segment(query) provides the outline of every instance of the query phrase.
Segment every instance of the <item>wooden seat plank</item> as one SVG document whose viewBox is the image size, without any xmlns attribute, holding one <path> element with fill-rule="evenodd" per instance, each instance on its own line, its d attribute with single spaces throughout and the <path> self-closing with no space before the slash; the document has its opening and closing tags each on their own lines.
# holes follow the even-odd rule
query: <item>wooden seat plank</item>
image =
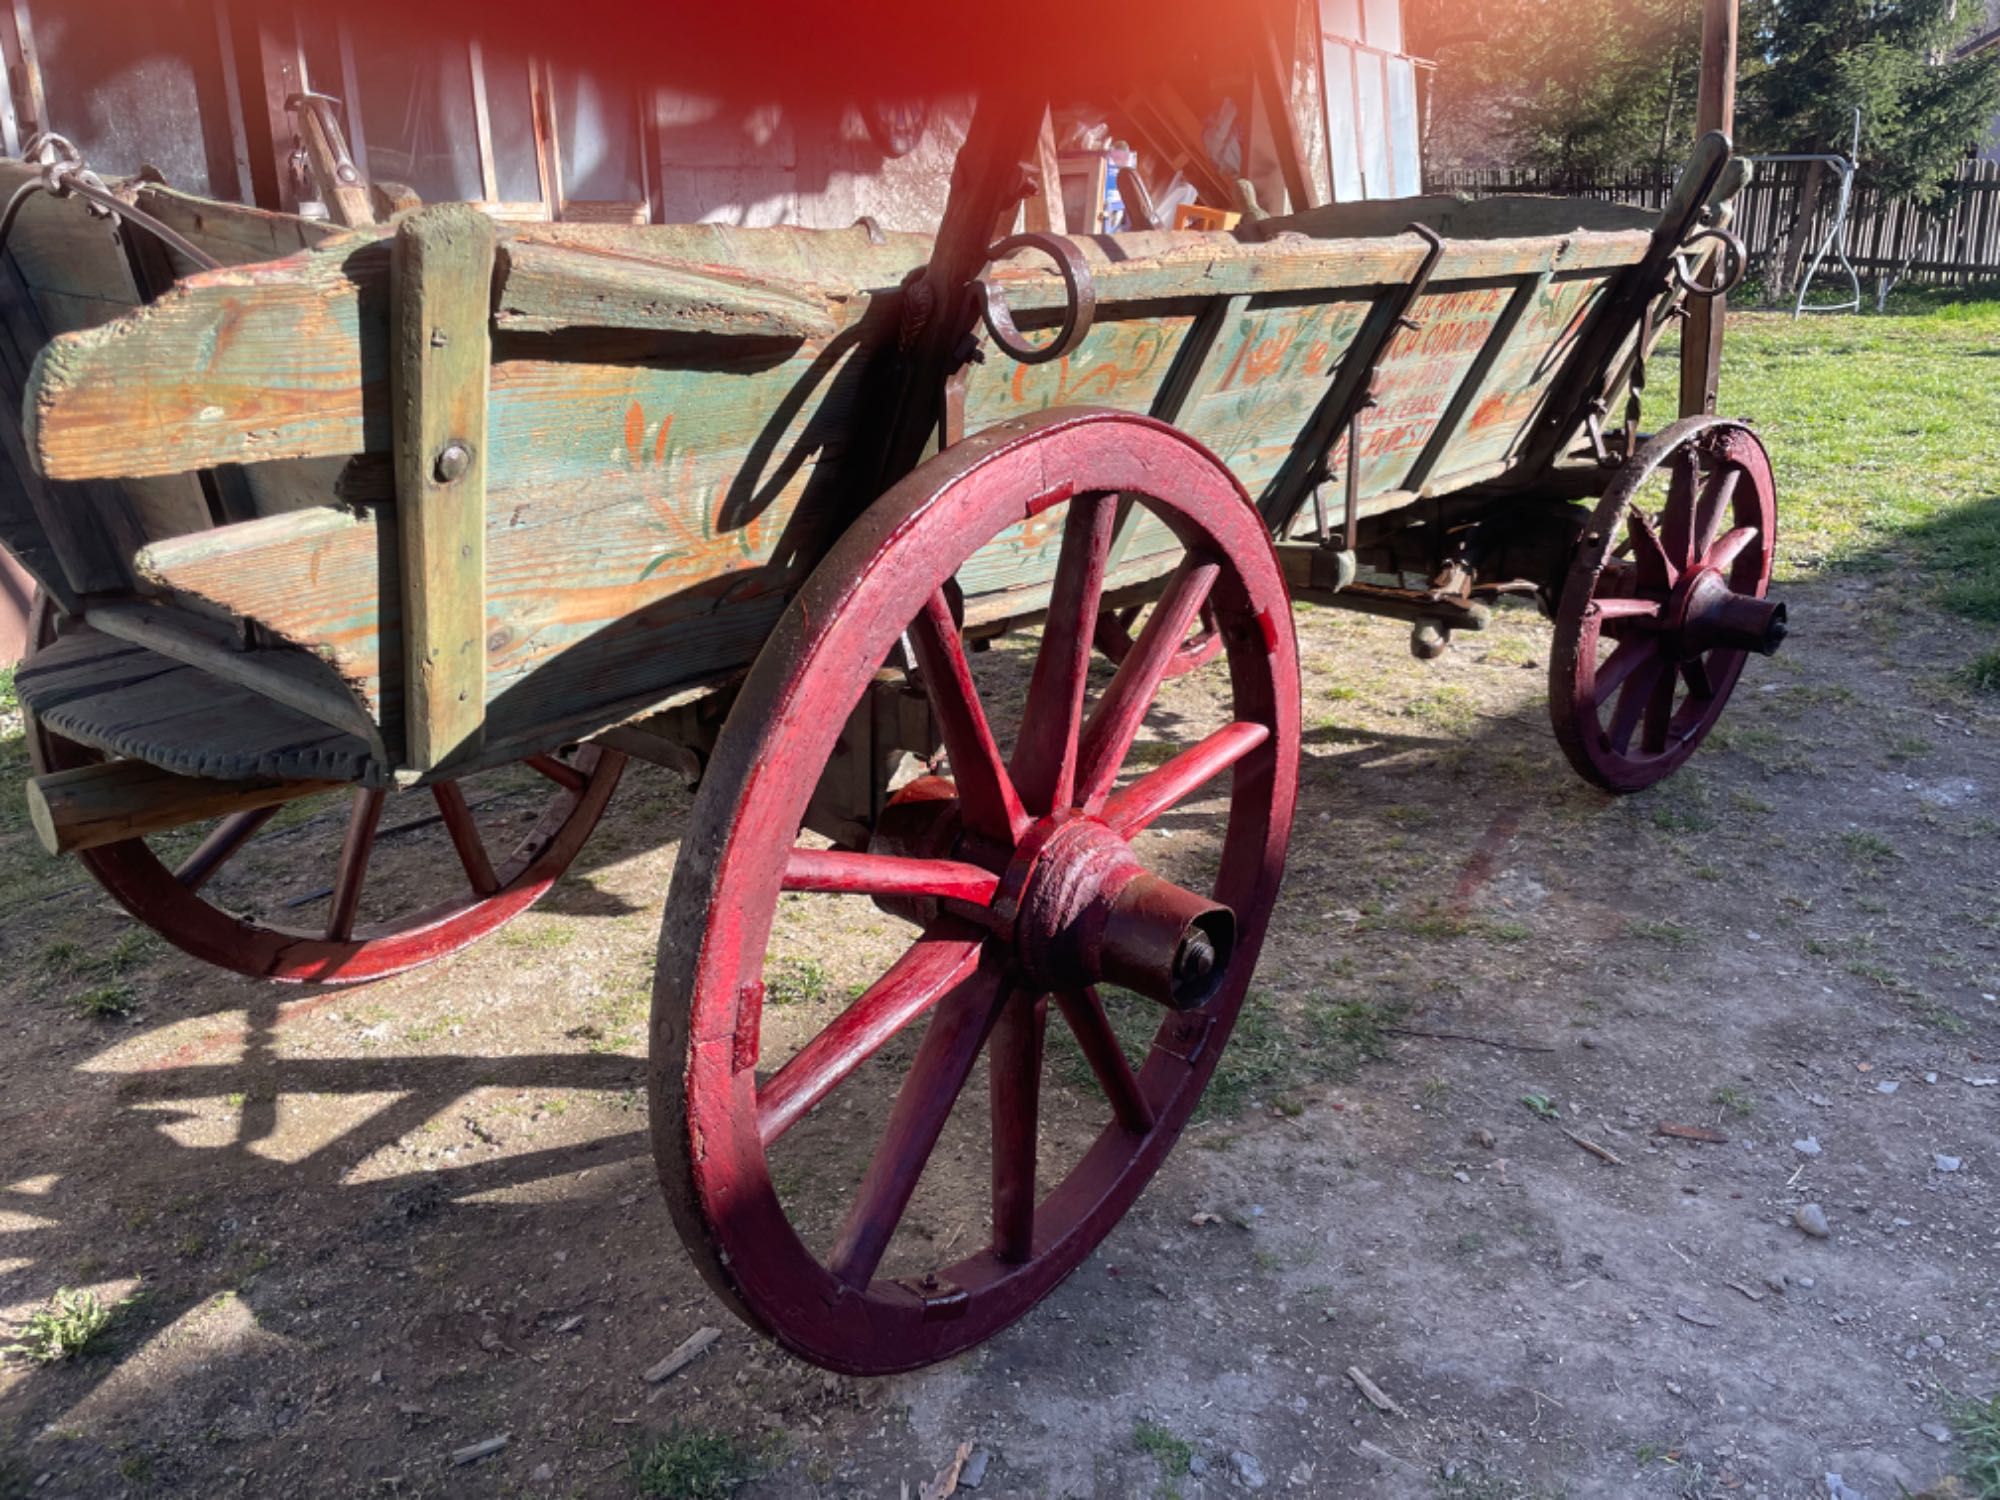
<svg viewBox="0 0 2000 1500">
<path fill-rule="evenodd" d="M 229 779 L 262 778 L 378 782 L 387 771 L 362 737 L 334 729 L 246 687 L 82 626 L 40 651 L 16 675 L 20 700 L 52 731 L 110 754 L 128 756 L 183 775 Z"/>
</svg>

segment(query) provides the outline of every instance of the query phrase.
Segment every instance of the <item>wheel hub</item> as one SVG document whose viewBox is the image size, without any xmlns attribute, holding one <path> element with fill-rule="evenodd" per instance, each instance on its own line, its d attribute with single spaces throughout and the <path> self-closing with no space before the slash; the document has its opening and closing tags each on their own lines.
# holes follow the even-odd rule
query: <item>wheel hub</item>
<svg viewBox="0 0 2000 1500">
<path fill-rule="evenodd" d="M 1094 818 L 1068 812 L 1042 820 L 1029 831 L 1004 875 L 995 911 L 1012 918 L 1013 943 L 1024 971 L 1038 986 L 1067 992 L 1103 981 L 1123 986 L 1175 1010 L 1199 1009 L 1220 989 L 1234 951 L 1237 925 L 1232 911 L 1146 870 L 1126 841 Z"/>
<path fill-rule="evenodd" d="M 1767 656 L 1774 655 L 1787 636 L 1787 606 L 1777 600 L 1734 592 L 1719 569 L 1705 567 L 1690 572 L 1677 583 L 1662 616 L 1663 627 L 1683 660 L 1716 649 L 1744 650 Z"/>
</svg>

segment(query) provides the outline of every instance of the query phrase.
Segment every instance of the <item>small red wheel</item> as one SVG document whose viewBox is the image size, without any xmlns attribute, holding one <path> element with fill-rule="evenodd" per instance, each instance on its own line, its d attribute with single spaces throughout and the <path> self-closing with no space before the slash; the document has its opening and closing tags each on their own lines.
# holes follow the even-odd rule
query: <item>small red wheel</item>
<svg viewBox="0 0 2000 1500">
<path fill-rule="evenodd" d="M 1645 444 L 1619 471 L 1599 504 L 1574 554 L 1558 612 L 1550 664 L 1550 706 L 1555 733 L 1573 767 L 1586 779 L 1616 794 L 1640 791 L 1671 774 L 1692 755 L 1720 716 L 1751 651 L 1771 655 L 1786 636 L 1785 605 L 1765 597 L 1772 573 L 1776 528 L 1775 490 L 1768 454 L 1755 434 L 1742 424 L 1710 416 L 1680 421 Z"/>
<path fill-rule="evenodd" d="M 584 746 L 570 758 L 542 754 L 525 762 L 555 787 L 552 797 L 509 853 L 496 860 L 485 847 L 466 788 L 507 779 L 510 767 L 397 795 L 382 789 L 356 789 L 335 856 L 324 866 L 331 884 L 306 890 L 292 906 L 325 914 L 323 922 L 308 930 L 228 909 L 217 898 L 224 866 L 257 843 L 291 838 L 297 827 L 267 829 L 282 809 L 258 809 L 221 818 L 192 850 L 170 861 L 142 838 L 106 845 L 76 855 L 101 886 L 130 914 L 180 949 L 206 962 L 253 978 L 350 986 L 396 974 L 448 955 L 487 935 L 538 901 L 576 856 L 599 819 L 619 779 L 625 757 L 602 747 Z M 375 921 L 364 923 L 364 890 L 380 841 L 434 825 L 436 842 L 449 841 L 467 889 L 439 902 L 434 865 L 406 876 Z M 29 758 L 38 772 L 71 768 L 101 759 L 97 750 L 52 733 L 28 715 Z M 231 893 L 238 905 L 271 895 L 264 880 L 247 872 Z M 53 609 L 41 599 L 33 619 L 37 644 L 53 639 Z M 263 859 L 265 878 L 276 868 L 296 879 L 297 854 L 289 847 L 282 865 L 273 853 Z M 518 787 L 494 793 L 497 800 L 519 802 L 524 794 Z M 398 804 L 423 803 L 407 818 Z M 538 780 L 531 795 L 543 799 Z"/>
<path fill-rule="evenodd" d="M 1281 877 L 1297 782 L 1299 691 L 1289 600 L 1263 523 L 1225 467 L 1174 429 L 1128 414 L 1068 409 L 994 427 L 935 458 L 884 495 L 838 540 L 779 622 L 733 708 L 683 837 L 664 924 L 652 1037 L 652 1131 L 660 1177 L 681 1233 L 704 1275 L 742 1316 L 806 1359 L 849 1373 L 887 1374 L 944 1359 L 1003 1329 L 1058 1284 L 1121 1218 L 1169 1151 L 1210 1077 L 1243 1001 Z M 866 852 L 799 845 L 808 801 L 874 671 L 907 629 L 952 773 L 925 776 L 898 791 Z M 1066 505 L 1051 603 L 1006 759 L 957 629 L 945 587 L 972 555 L 1021 520 Z M 771 1045 L 787 1012 L 767 985 L 774 924 L 823 935 L 833 893 L 868 897 L 915 928 L 889 934 L 862 973 L 881 975 L 785 1058 Z M 1090 643 L 1121 494 L 1151 509 L 1187 550 L 1130 652 L 1094 704 L 1087 701 Z M 1206 598 L 1229 668 L 1214 684 L 1205 734 L 1179 712 L 1154 717 L 1183 743 L 1143 746 L 1144 775 L 1120 782 L 1147 714 Z M 912 1200 L 946 1203 L 968 1233 L 926 1238 L 908 1223 Z M 1046 1094 L 1043 1028 L 1053 1013 L 1075 1037 L 1049 1053 L 1075 1087 Z M 953 1114 L 984 1053 L 989 1102 Z M 873 1155 L 840 1178 L 844 1146 L 874 1136 Z M 1210 801 L 1227 811 L 1208 829 L 1192 804 Z M 1005 652 L 981 655 L 982 671 L 1006 671 Z M 1128 1061 L 1122 1028 L 1144 1049 Z"/>
<path fill-rule="evenodd" d="M 1212 609 L 1204 603 L 1197 628 L 1180 643 L 1166 669 L 1167 679 L 1177 678 L 1205 666 L 1220 654 L 1223 644 L 1215 624 Z M 1133 628 L 1142 612 L 1138 607 L 1100 613 L 1093 634 L 1093 645 L 1115 665 L 1122 664 L 1134 643 Z"/>
</svg>

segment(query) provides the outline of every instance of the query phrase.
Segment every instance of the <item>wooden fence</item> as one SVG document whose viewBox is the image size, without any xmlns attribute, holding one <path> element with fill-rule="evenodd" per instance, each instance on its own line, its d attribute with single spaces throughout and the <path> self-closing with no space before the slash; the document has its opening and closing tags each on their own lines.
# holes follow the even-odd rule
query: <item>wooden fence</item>
<svg viewBox="0 0 2000 1500">
<path fill-rule="evenodd" d="M 1866 280 L 1888 275 L 1900 281 L 1959 286 L 2000 279 L 2000 162 L 1967 161 L 1954 185 L 1932 206 L 1885 198 L 1866 188 L 1857 188 L 1845 236 L 1850 261 Z M 1429 173 L 1427 191 L 1480 197 L 1503 193 L 1553 194 L 1625 202 L 1657 210 L 1664 205 L 1672 180 L 1662 176 L 1636 176 L 1613 179 L 1575 178 L 1526 170 L 1488 169 Z M 1760 164 L 1752 184 L 1738 201 L 1733 226 L 1750 252 L 1752 275 L 1766 279 L 1781 259 L 1799 213 L 1801 193 L 1810 169 L 1805 163 Z M 1807 263 L 1830 227 L 1837 200 L 1837 177 L 1826 172 L 1805 243 Z M 1829 254 L 1828 265 L 1838 274 L 1837 261 Z"/>
</svg>

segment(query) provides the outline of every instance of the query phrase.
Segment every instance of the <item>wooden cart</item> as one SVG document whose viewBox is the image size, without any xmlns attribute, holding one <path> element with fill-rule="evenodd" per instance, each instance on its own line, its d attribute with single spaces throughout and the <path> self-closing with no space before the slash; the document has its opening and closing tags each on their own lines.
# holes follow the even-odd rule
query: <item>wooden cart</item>
<svg viewBox="0 0 2000 1500">
<path fill-rule="evenodd" d="M 1746 426 L 1701 415 L 1639 435 L 1647 356 L 1675 315 L 1724 279 L 1734 169 L 1724 137 L 1705 137 L 1663 215 L 1551 200 L 1419 200 L 1316 210 L 1225 234 L 991 238 L 1027 186 L 1018 167 L 1040 112 L 998 103 L 978 111 L 936 239 L 874 231 L 514 225 L 448 204 L 345 230 L 131 184 L 114 221 L 92 213 L 77 164 L 0 167 L 10 192 L 0 367 L 25 416 L 0 427 L 17 467 L 0 532 L 48 589 L 43 645 L 17 676 L 40 761 L 29 799 L 50 848 L 79 852 L 119 901 L 190 952 L 257 975 L 338 983 L 387 973 L 463 944 L 533 901 L 577 851 L 631 753 L 699 776 L 668 899 L 651 1033 L 653 1133 L 666 1196 L 701 1270 L 746 1318 L 810 1360 L 875 1373 L 942 1359 L 1005 1326 L 1070 1272 L 1128 1208 L 1191 1115 L 1242 1005 L 1281 879 L 1296 787 L 1301 716 L 1292 599 L 1407 618 L 1425 655 L 1517 593 L 1551 613 L 1553 727 L 1578 772 L 1615 792 L 1649 785 L 1682 763 L 1716 720 L 1749 653 L 1776 648 L 1784 608 L 1767 598 L 1775 524 L 1770 464 Z M 782 897 L 859 894 L 910 925 L 904 951 L 824 1029 L 785 1056 L 766 1055 L 766 955 Z M 838 1230 L 819 1242 L 790 1219 L 769 1154 L 860 1066 L 925 1019 L 879 1145 Z M 295 931 L 208 900 L 209 881 L 288 802 L 337 793 L 353 803 L 323 922 Z M 950 1112 L 983 1055 L 991 1091 L 991 1239 L 945 1263 L 911 1264 L 895 1233 Z M 392 789 L 432 798 L 465 872 L 464 894 L 370 926 L 358 922 L 370 853 Z M 1053 1185 L 1038 1181 L 1038 1098 L 1051 1000 L 1103 1090 L 1103 1130 Z M 487 850 L 461 786 L 516 764 L 546 779 L 550 803 L 504 859 Z M 1040 635 L 1007 714 L 994 713 L 978 648 L 1023 629 Z M 1208 673 L 1215 721 L 1149 715 L 1165 682 Z M 1128 1055 L 1100 986 L 1153 1001 L 1150 1049 Z M 1143 835 L 1164 817 L 1207 830 L 1199 880 Z M 146 842 L 208 819 L 213 830 L 174 865 Z"/>
</svg>

